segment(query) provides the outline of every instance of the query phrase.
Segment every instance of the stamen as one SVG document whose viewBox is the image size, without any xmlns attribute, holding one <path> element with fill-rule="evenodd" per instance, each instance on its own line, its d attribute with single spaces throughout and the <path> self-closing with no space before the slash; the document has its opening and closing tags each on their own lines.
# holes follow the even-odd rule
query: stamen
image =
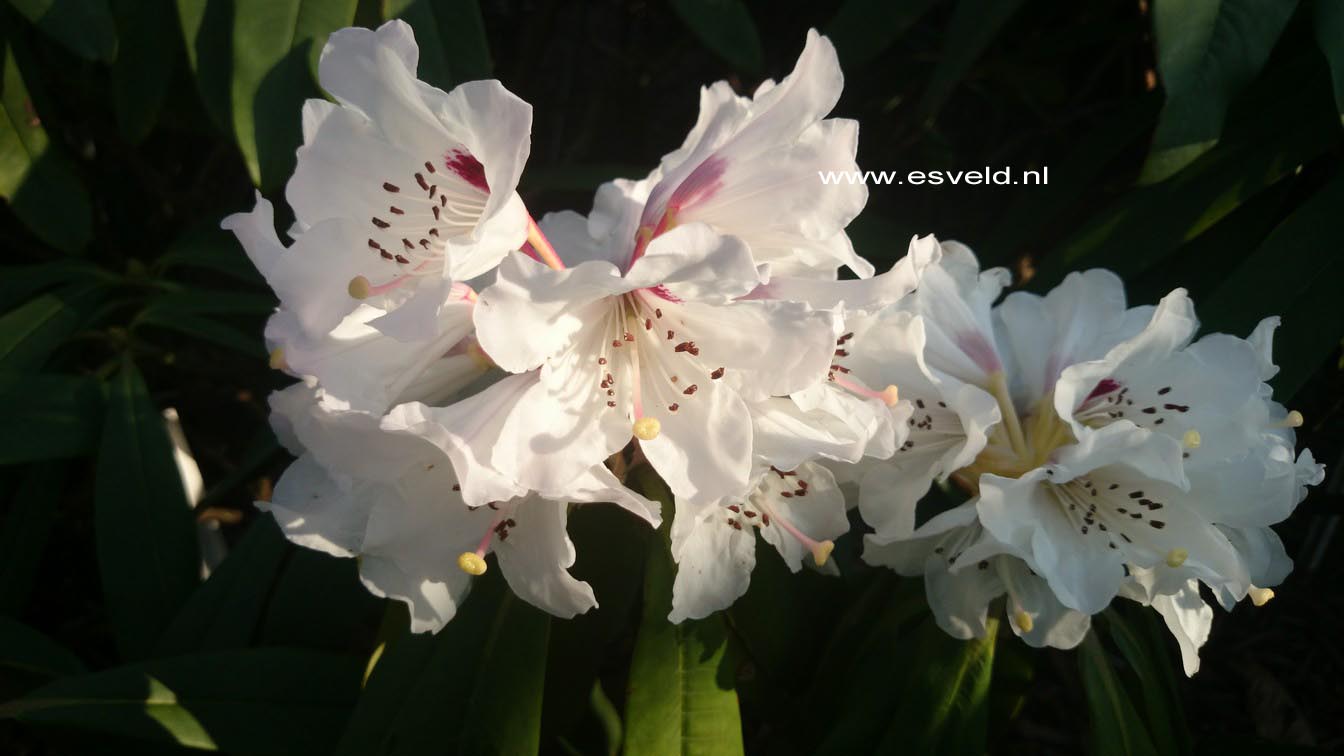
<svg viewBox="0 0 1344 756">
<path fill-rule="evenodd" d="M 651 441 L 659 436 L 661 429 L 661 425 L 658 419 L 653 417 L 641 417 L 633 423 L 632 430 L 634 436 L 642 441 Z"/>
<path fill-rule="evenodd" d="M 457 564 L 462 571 L 470 575 L 477 576 L 483 575 L 487 569 L 487 565 L 483 558 L 475 552 L 463 552 L 458 558 Z"/>
<path fill-rule="evenodd" d="M 1248 593 L 1254 605 L 1260 607 L 1264 605 L 1274 598 L 1275 594 L 1273 590 L 1268 588 L 1258 588 L 1252 587 Z"/>
<path fill-rule="evenodd" d="M 527 242 L 536 253 L 539 259 L 555 270 L 562 270 L 566 267 L 556 251 L 534 220 L 529 215 Z"/>
<path fill-rule="evenodd" d="M 899 401 L 899 391 L 895 385 L 889 385 L 881 391 L 869 389 L 837 372 L 833 375 L 832 379 L 835 383 L 848 390 L 861 396 L 880 400 L 888 407 L 896 405 Z"/>
<path fill-rule="evenodd" d="M 486 552 L 498 526 L 498 519 L 488 528 L 474 551 L 463 552 L 458 558 L 457 562 L 460 569 L 468 574 L 475 576 L 483 575 L 487 570 L 487 565 L 484 558 Z"/>
<path fill-rule="evenodd" d="M 1172 568 L 1177 568 L 1183 565 L 1189 555 L 1187 550 L 1183 548 L 1174 548 L 1166 555 L 1166 564 Z"/>
<path fill-rule="evenodd" d="M 288 368 L 285 358 L 283 347 L 278 347 L 270 352 L 268 362 L 270 369 L 283 370 Z"/>
<path fill-rule="evenodd" d="M 1034 627 L 1034 620 L 1031 614 L 1020 608 L 1014 614 L 1014 619 L 1020 630 L 1024 633 L 1031 633 Z"/>
<path fill-rule="evenodd" d="M 778 523 L 782 528 L 810 550 L 815 563 L 819 567 L 824 566 L 828 560 L 834 548 L 834 543 L 830 540 L 817 541 L 803 533 L 786 518 L 782 516 L 776 511 L 771 511 L 772 520 Z"/>
<path fill-rule="evenodd" d="M 371 286 L 369 280 L 363 276 L 356 276 L 350 280 L 347 289 L 349 296 L 360 301 L 370 296 L 371 292 Z"/>
<path fill-rule="evenodd" d="M 1282 421 L 1272 427 L 1296 428 L 1301 427 L 1304 423 L 1304 417 L 1298 410 L 1291 410 Z"/>
<path fill-rule="evenodd" d="M 1185 432 L 1182 439 L 1183 446 L 1188 449 L 1198 449 L 1202 441 L 1201 435 L 1196 429 L 1190 429 Z"/>
</svg>

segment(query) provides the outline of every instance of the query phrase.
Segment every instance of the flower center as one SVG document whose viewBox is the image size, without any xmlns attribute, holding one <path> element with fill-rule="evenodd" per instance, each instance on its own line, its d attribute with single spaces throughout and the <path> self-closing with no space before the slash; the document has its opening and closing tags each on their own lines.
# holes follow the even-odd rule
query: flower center
<svg viewBox="0 0 1344 756">
<path fill-rule="evenodd" d="M 1047 463 L 1058 448 L 1076 442 L 1070 426 L 1059 417 L 1054 408 L 1053 393 L 1048 394 L 1038 401 L 1029 413 L 1020 416 L 1011 398 L 1002 371 L 991 375 L 990 392 L 995 398 L 1000 410 L 1002 421 L 991 431 L 985 448 L 972 464 L 956 475 L 956 479 L 973 493 L 978 493 L 978 480 L 981 473 L 989 473 L 1005 477 L 1016 478 Z"/>
<path fill-rule="evenodd" d="M 371 217 L 367 247 L 387 268 L 371 278 L 360 276 L 351 281 L 348 292 L 357 299 L 392 291 L 408 281 L 422 276 L 441 275 L 445 257 L 445 239 L 471 233 L 480 221 L 489 195 L 482 165 L 473 156 L 463 150 L 451 150 L 443 158 L 443 170 L 437 169 L 433 160 L 425 160 L 422 170 L 414 171 L 410 176 L 382 181 L 375 191 L 383 195 L 388 203 L 386 210 Z"/>
<path fill-rule="evenodd" d="M 662 430 L 662 420 L 678 412 L 687 401 L 694 401 L 702 381 L 722 379 L 727 371 L 721 366 L 710 368 L 700 360 L 701 349 L 685 332 L 686 324 L 676 311 L 677 304 L 649 290 L 639 290 L 618 296 L 608 314 L 607 324 L 599 329 L 596 363 L 597 390 L 608 411 L 623 412 L 632 421 L 632 435 L 641 441 L 653 441 Z M 628 375 L 628 387 L 622 385 Z"/>
</svg>

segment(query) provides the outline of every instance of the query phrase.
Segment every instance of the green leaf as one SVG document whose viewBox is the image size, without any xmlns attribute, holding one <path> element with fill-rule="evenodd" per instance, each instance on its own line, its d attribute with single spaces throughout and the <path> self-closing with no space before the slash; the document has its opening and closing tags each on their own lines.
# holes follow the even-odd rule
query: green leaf
<svg viewBox="0 0 1344 756">
<path fill-rule="evenodd" d="M 1157 751 L 1132 702 L 1115 675 L 1110 662 L 1095 632 L 1089 634 L 1082 643 L 1077 654 L 1090 717 L 1091 752 L 1096 756 L 1157 756 Z"/>
<path fill-rule="evenodd" d="M 161 743 L 237 753 L 284 756 L 328 754 L 359 690 L 361 666 L 357 658 L 294 649 L 265 648 L 174 657 L 119 667 L 82 676 L 59 679 L 14 701 L 0 705 L 0 718 L 77 728 Z"/>
<path fill-rule="evenodd" d="M 731 685 L 732 671 L 727 662 L 728 634 L 721 614 L 673 625 L 668 620 L 675 567 L 664 539 L 658 539 L 650 547 L 645 569 L 644 602 L 629 675 L 625 715 L 626 727 L 625 756 L 676 754 L 706 756 L 742 754 L 744 750 L 737 694 Z M 643 493 L 662 502 L 664 512 L 672 512 L 671 495 L 650 468 L 642 468 L 637 472 Z"/>
<path fill-rule="evenodd" d="M 6 198 L 17 217 L 44 242 L 64 251 L 73 252 L 85 246 L 91 237 L 92 211 L 87 193 L 75 175 L 70 162 L 51 145 L 30 97 L 11 44 L 3 44 L 3 76 L 0 80 L 0 197 Z M 77 5 L 81 0 L 72 0 L 71 4 Z"/>
<path fill-rule="evenodd" d="M 122 48 L 111 68 L 111 90 L 114 109 L 121 132 L 131 143 L 139 143 L 148 135 L 156 121 L 172 80 L 178 57 L 178 46 L 170 42 L 178 33 L 175 8 L 172 0 L 112 0 L 112 7 Z"/>
<path fill-rule="evenodd" d="M 197 226 L 174 241 L 165 253 L 155 260 L 155 268 L 160 271 L 175 271 L 181 268 L 217 272 L 246 283 L 264 286 L 264 281 L 244 252 L 234 235 L 219 228 L 219 220 L 212 220 Z"/>
<path fill-rule="evenodd" d="M 932 621 L 926 621 L 920 629 L 918 653 L 910 660 L 911 674 L 905 685 L 902 703 L 896 709 L 877 752 L 889 754 L 918 753 L 973 754 L 984 753 L 987 739 L 989 693 L 992 676 L 998 619 L 987 621 L 986 638 L 963 641 L 950 637 Z"/>
<path fill-rule="evenodd" d="M 0 310 L 6 310 L 24 303 L 33 295 L 58 284 L 99 280 L 105 282 L 116 281 L 115 276 L 87 261 L 76 258 L 64 258 L 50 262 L 17 266 L 7 266 L 0 270 Z"/>
<path fill-rule="evenodd" d="M 0 617 L 0 668 L 6 668 L 27 674 L 47 678 L 84 673 L 84 664 L 70 651 L 38 631 L 10 618 Z"/>
<path fill-rule="evenodd" d="M 1338 285 L 1344 274 L 1344 256 L 1333 252 L 1344 246 L 1344 221 L 1338 211 L 1344 201 L 1344 177 L 1337 177 L 1281 222 L 1255 251 L 1227 273 L 1222 285 L 1198 309 L 1206 328 L 1246 336 L 1265 313 L 1279 313 L 1283 324 L 1276 334 L 1275 352 L 1281 369 L 1272 382 L 1281 398 L 1291 397 L 1335 350 L 1344 329 L 1344 309 L 1339 306 Z"/>
<path fill-rule="evenodd" d="M 138 370 L 128 360 L 109 385 L 108 407 L 97 464 L 95 487 L 95 535 L 104 596 L 119 649 L 124 658 L 140 658 L 150 652 L 197 584 L 200 567 L 195 521 L 173 458 L 173 449 L 160 413 L 151 400 Z"/>
<path fill-rule="evenodd" d="M 1147 184 L 1169 178 L 1216 144 L 1222 133 L 1225 118 L 1233 97 L 1259 73 L 1297 5 L 1296 0 L 1161 0 L 1153 4 L 1153 19 L 1159 71 L 1166 99 L 1140 181 Z"/>
<path fill-rule="evenodd" d="M 100 409 L 102 401 L 98 382 L 92 378 L 56 375 L 0 373 L 0 465 L 78 456 L 95 449 L 101 425 Z"/>
<path fill-rule="evenodd" d="M 17 615 L 26 604 L 40 570 L 42 557 L 57 519 L 59 499 L 67 471 L 64 466 L 56 463 L 40 463 L 26 470 L 22 481 L 10 500 L 8 509 L 0 526 L 0 613 Z"/>
<path fill-rule="evenodd" d="M 117 34 L 106 0 L 9 0 L 10 4 L 23 16 L 45 34 L 61 44 L 74 54 L 89 61 L 111 62 L 117 54 L 118 48 Z"/>
<path fill-rule="evenodd" d="M 156 296 L 149 301 L 147 309 L 162 310 L 171 315 L 181 314 L 202 315 L 269 315 L 277 308 L 277 302 L 275 296 L 243 292 L 210 290 L 198 288 L 183 291 L 166 293 Z"/>
<path fill-rule="evenodd" d="M 264 359 L 266 353 L 260 332 L 246 333 L 228 324 L 171 308 L 150 307 L 140 312 L 132 325 L 137 328 L 147 326 L 171 330 L 191 337 L 205 340 L 233 350 L 251 359 Z"/>
<path fill-rule="evenodd" d="M 234 136 L 255 185 L 269 190 L 281 186 L 294 169 L 296 148 L 301 144 L 301 110 L 304 100 L 322 96 L 315 82 L 316 62 L 330 32 L 352 24 L 357 0 L 177 0 L 189 61 L 208 111 Z"/>
<path fill-rule="evenodd" d="M 900 3 L 889 0 L 846 0 L 825 28 L 825 33 L 835 45 L 844 68 L 850 70 L 860 67 L 876 58 L 888 49 L 939 0 L 904 0 Z"/>
<path fill-rule="evenodd" d="M 1023 0 L 958 0 L 943 36 L 943 50 L 917 108 L 921 121 L 936 114 L 955 88 L 1000 32 L 1003 26 L 1021 7 Z"/>
<path fill-rule="evenodd" d="M 47 360 L 51 353 L 83 324 L 86 312 L 103 299 L 104 291 L 97 284 L 76 284 L 61 291 L 39 296 L 0 318 L 0 370 L 15 371 L 40 368 Z"/>
<path fill-rule="evenodd" d="M 463 82 L 490 78 L 493 68 L 484 23 L 477 0 L 382 0 L 382 17 L 386 20 L 400 18 L 412 26 L 420 51 L 419 78 L 446 91 Z"/>
<path fill-rule="evenodd" d="M 156 648 L 156 655 L 165 656 L 201 651 L 212 651 L 246 647 L 250 644 L 264 614 L 270 597 L 269 589 L 280 573 L 285 556 L 289 553 L 288 543 L 271 516 L 265 514 L 255 520 L 227 557 L 192 595 L 165 631 Z"/>
<path fill-rule="evenodd" d="M 1313 66 L 1316 62 L 1305 56 L 1284 66 L 1253 88 L 1238 119 L 1232 120 L 1220 144 L 1169 181 L 1132 190 L 1086 224 L 1046 258 L 1033 285 L 1046 286 L 1060 280 L 1069 269 L 1095 266 L 1108 267 L 1127 279 L 1154 268 L 1183 245 L 1196 238 L 1271 186 L 1294 177 L 1299 166 L 1337 144 L 1339 124 L 1332 108 L 1323 107 L 1313 87 L 1325 72 Z M 1294 114 L 1285 128 L 1284 113 Z"/>
<path fill-rule="evenodd" d="M 569 513 L 567 528 L 578 558 L 569 571 L 577 579 L 590 583 L 600 605 L 567 621 L 552 623 L 545 681 L 544 731 L 560 733 L 577 745 L 589 745 L 592 740 L 606 741 L 591 744 L 593 748 L 619 749 L 619 738 L 614 744 L 606 739 L 601 701 L 594 698 L 601 687 L 598 677 L 600 667 L 613 653 L 625 654 L 620 644 L 634 617 L 643 580 L 642 563 L 652 535 L 648 525 L 621 508 L 606 506 L 578 506 Z"/>
<path fill-rule="evenodd" d="M 1330 66 L 1336 106 L 1344 122 L 1344 4 L 1330 0 L 1314 0 L 1314 25 L 1317 41 Z"/>
<path fill-rule="evenodd" d="M 335 651 L 347 651 L 365 646 L 368 626 L 381 609 L 384 602 L 370 594 L 360 582 L 357 560 L 335 557 L 305 548 L 291 548 L 282 573 L 274 583 L 257 636 L 261 644 L 296 646 Z"/>
<path fill-rule="evenodd" d="M 1180 699 L 1172 672 L 1173 666 L 1180 663 L 1170 657 L 1165 645 L 1153 642 L 1155 633 L 1137 633 L 1117 609 L 1106 612 L 1105 629 L 1136 676 L 1146 718 L 1145 722 L 1160 753 L 1167 754 L 1188 753 L 1190 749 L 1189 734 L 1186 730 Z M 1154 614 L 1146 609 L 1138 616 L 1151 631 Z"/>
<path fill-rule="evenodd" d="M 413 635 L 403 631 L 386 649 L 377 663 L 336 753 L 340 756 L 369 756 L 380 754 L 454 753 L 461 754 L 525 754 L 538 752 L 549 617 L 508 593 L 495 568 L 478 580 L 456 617 L 439 633 Z"/>
<path fill-rule="evenodd" d="M 705 46 L 742 73 L 752 75 L 759 73 L 763 67 L 763 55 L 761 42 L 755 23 L 745 5 L 739 0 L 672 0 L 672 8 L 678 17 Z"/>
</svg>

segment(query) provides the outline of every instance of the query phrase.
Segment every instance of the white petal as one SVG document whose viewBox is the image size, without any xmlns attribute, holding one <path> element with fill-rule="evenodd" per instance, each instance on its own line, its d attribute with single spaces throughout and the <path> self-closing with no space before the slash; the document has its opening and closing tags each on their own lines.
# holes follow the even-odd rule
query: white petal
<svg viewBox="0 0 1344 756">
<path fill-rule="evenodd" d="M 509 528 L 507 538 L 497 538 L 492 546 L 502 572 L 513 591 L 526 601 L 556 616 L 567 618 L 583 613 L 598 605 L 590 585 L 571 577 L 567 571 L 576 559 L 574 547 L 566 532 L 567 504 L 530 497 L 513 508 L 517 524 Z"/>
<path fill-rule="evenodd" d="M 1009 556 L 995 560 L 995 567 L 1010 597 L 1007 613 L 1010 626 L 1017 635 L 1032 646 L 1068 649 L 1076 647 L 1086 636 L 1090 628 L 1090 615 L 1070 609 L 1061 604 L 1044 580 L 1033 574 L 1021 560 Z M 1019 622 L 1018 611 L 1024 612 L 1033 619 L 1030 631 L 1024 631 Z"/>
<path fill-rule="evenodd" d="M 1193 676 L 1199 669 L 1199 650 L 1207 640 L 1211 627 L 1213 611 L 1200 597 L 1198 584 L 1191 580 L 1178 594 L 1156 596 L 1151 605 L 1163 617 L 1168 629 L 1176 639 L 1181 651 L 1183 668 L 1187 676 Z"/>
<path fill-rule="evenodd" d="M 731 527 L 722 513 L 712 508 L 697 517 L 678 508 L 676 518 L 693 517 L 695 523 L 685 530 L 689 533 L 680 548 L 674 553 L 678 566 L 673 588 L 672 607 L 668 620 L 677 624 L 687 619 L 699 619 L 729 606 L 747 590 L 751 572 L 755 564 L 755 537 L 750 528 L 740 530 Z"/>
<path fill-rule="evenodd" d="M 755 262 L 748 247 L 737 237 L 719 235 L 702 222 L 679 226 L 653 239 L 644 254 L 631 267 L 625 278 L 634 287 L 640 288 L 661 286 L 677 299 L 690 301 L 722 304 L 751 292 L 760 282 Z"/>
<path fill-rule="evenodd" d="M 750 498 L 753 503 L 767 507 L 773 512 L 771 524 L 760 528 L 762 537 L 778 551 L 790 569 L 796 572 L 807 562 L 815 563 L 810 551 L 799 539 L 785 529 L 778 519 L 783 517 L 795 528 L 816 541 L 834 540 L 848 531 L 849 526 L 844 497 L 830 472 L 816 463 L 804 463 L 790 474 L 771 469 L 766 472 L 760 485 Z"/>
<path fill-rule="evenodd" d="M 487 354 L 501 367 L 511 372 L 520 372 L 538 367 L 548 358 L 556 354 L 586 327 L 597 327 L 592 321 L 603 316 L 608 308 L 616 306 L 605 302 L 606 298 L 628 291 L 633 287 L 621 279 L 616 268 L 609 263 L 595 261 L 558 271 L 532 260 L 522 253 L 513 253 L 500 265 L 495 283 L 480 292 L 474 315 L 479 341 Z"/>
</svg>

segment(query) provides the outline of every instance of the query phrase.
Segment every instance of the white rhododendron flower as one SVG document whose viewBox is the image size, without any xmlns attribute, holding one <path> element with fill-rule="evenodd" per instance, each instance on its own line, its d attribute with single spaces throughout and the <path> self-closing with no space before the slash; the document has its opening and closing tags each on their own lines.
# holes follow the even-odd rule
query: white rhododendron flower
<svg viewBox="0 0 1344 756">
<path fill-rule="evenodd" d="M 309 100 L 303 113 L 304 141 L 285 195 L 296 217 L 288 248 L 276 236 L 271 205 L 259 196 L 255 210 L 226 218 L 222 226 L 236 234 L 251 259 L 280 298 L 282 311 L 267 330 L 275 361 L 325 380 L 354 361 L 331 357 L 368 328 L 407 343 L 434 342 L 465 328 L 470 320 L 451 306 L 475 295 L 460 283 L 486 272 L 527 239 L 530 219 L 515 189 L 530 149 L 531 107 L 493 81 L 468 82 L 446 93 L 415 79 L 418 51 L 408 24 L 392 20 L 376 30 L 344 29 L 331 35 L 318 64 L 321 83 L 338 101 Z"/>
<path fill-rule="evenodd" d="M 414 631 L 438 630 L 451 619 L 470 588 L 470 577 L 485 572 L 485 555 L 494 552 L 505 580 L 519 597 L 555 615 L 567 617 L 587 611 L 597 603 L 590 587 L 567 574 L 576 554 L 565 530 L 569 502 L 549 500 L 527 492 L 477 508 L 464 504 L 452 465 L 439 448 L 417 434 L 350 408 L 342 402 L 302 383 L 272 396 L 273 421 L 278 435 L 298 458 L 282 475 L 267 505 L 288 537 L 300 545 L 342 557 L 359 556 L 361 578 L 370 591 L 408 604 Z M 654 525 L 658 524 L 657 505 L 625 489 L 605 467 L 595 466 L 571 486 L 571 502 L 614 502 Z"/>
<path fill-rule="evenodd" d="M 1012 628 L 1030 642 L 1068 648 L 1083 639 L 1088 617 L 1121 595 L 1155 607 L 1181 641 L 1187 673 L 1197 668 L 1197 650 L 1208 634 L 1199 583 L 1209 586 L 1226 606 L 1283 578 L 1287 557 L 1268 526 L 1285 518 L 1323 473 L 1308 451 L 1294 459 L 1291 427 L 1300 420 L 1268 400 L 1270 322 L 1247 341 L 1217 333 L 1192 343 L 1197 324 L 1187 296 L 1178 289 L 1156 308 L 1127 308 L 1120 280 L 1102 270 L 1072 275 L 1046 297 L 1016 292 L 994 309 L 1002 272 L 979 273 L 970 254 L 950 253 L 922 275 L 920 289 L 891 314 L 889 343 L 894 350 L 877 361 L 881 367 L 908 366 L 904 394 L 933 392 L 917 398 L 910 437 L 888 464 L 873 463 L 862 481 L 861 512 L 874 528 L 864 557 L 907 574 L 922 570 L 939 623 L 956 635 L 983 633 L 987 603 L 1004 593 Z M 971 492 L 972 502 L 917 525 L 916 504 L 932 477 L 941 475 Z M 978 398 L 979 413 L 961 411 L 968 396 Z"/>
<path fill-rule="evenodd" d="M 839 328 L 836 316 L 797 303 L 738 299 L 758 286 L 758 270 L 745 244 L 698 223 L 678 227 L 654 239 L 639 257 L 586 261 L 565 270 L 553 270 L 517 253 L 502 263 L 495 283 L 483 291 L 474 313 L 481 346 L 500 367 L 519 374 L 444 412 L 443 428 L 498 471 L 532 490 L 559 491 L 577 474 L 623 448 L 632 438 L 679 499 L 697 503 L 746 494 L 751 482 L 752 442 L 748 403 L 800 391 L 825 379 Z M 507 411 L 517 420 L 506 422 L 497 433 L 466 433 L 482 423 L 463 405 L 470 405 L 477 415 L 500 415 L 495 399 L 525 384 Z"/>
<path fill-rule="evenodd" d="M 862 182 L 823 185 L 818 179 L 818 171 L 856 171 L 858 123 L 847 119 L 825 119 L 842 94 L 843 78 L 833 44 L 812 29 L 792 73 L 779 82 L 764 81 L 751 98 L 739 97 L 726 81 L 701 89 L 699 118 L 680 148 L 665 156 L 656 170 L 640 183 L 618 182 L 606 191 L 623 193 L 642 205 L 633 229 L 637 245 L 645 245 L 655 237 L 679 225 L 698 222 L 743 239 L 757 262 L 770 263 L 776 274 L 834 277 L 837 269 L 845 265 L 864 278 L 874 273 L 872 264 L 856 255 L 844 229 L 866 204 L 868 191 Z"/>
</svg>

